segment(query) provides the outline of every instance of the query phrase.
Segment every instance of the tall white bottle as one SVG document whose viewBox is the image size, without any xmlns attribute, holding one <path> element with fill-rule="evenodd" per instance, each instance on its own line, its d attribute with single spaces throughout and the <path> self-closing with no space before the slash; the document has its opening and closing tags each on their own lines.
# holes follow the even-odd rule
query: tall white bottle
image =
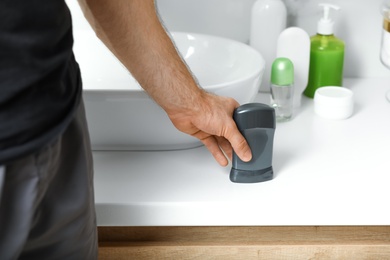
<svg viewBox="0 0 390 260">
<path fill-rule="evenodd" d="M 281 32 L 286 28 L 287 14 L 287 10 L 285 4 L 280 0 L 257 0 L 252 7 L 251 19 L 250 42 L 250 46 L 251 46 L 258 50 L 265 60 L 265 69 L 260 88 L 260 92 L 270 92 L 270 77 L 272 64 L 276 57 L 277 40 Z"/>
<path fill-rule="evenodd" d="M 310 58 L 310 37 L 307 32 L 300 28 L 296 27 L 290 27 L 282 31 L 278 38 L 276 56 L 290 59 L 294 65 L 294 92 L 293 103 L 295 108 L 299 108 L 301 105 L 301 98 L 304 91 L 308 83 L 309 72 Z"/>
</svg>

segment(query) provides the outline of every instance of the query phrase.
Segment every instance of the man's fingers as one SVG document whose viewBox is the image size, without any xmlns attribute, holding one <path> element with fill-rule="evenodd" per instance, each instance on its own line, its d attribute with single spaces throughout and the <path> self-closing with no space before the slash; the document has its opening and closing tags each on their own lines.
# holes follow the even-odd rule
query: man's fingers
<svg viewBox="0 0 390 260">
<path fill-rule="evenodd" d="M 208 149 L 218 163 L 222 166 L 226 166 L 228 165 L 228 161 L 221 149 L 215 137 L 214 136 L 210 136 L 206 138 L 200 141 L 202 141 L 202 142 Z"/>
<path fill-rule="evenodd" d="M 252 159 L 252 155 L 251 150 L 246 140 L 239 131 L 235 125 L 232 127 L 228 128 L 228 132 L 225 135 L 226 138 L 230 143 L 233 149 L 237 155 L 242 161 L 247 162 L 251 160 Z"/>
<path fill-rule="evenodd" d="M 222 150 L 230 160 L 232 160 L 233 152 L 233 151 L 232 147 L 230 143 L 226 138 L 222 137 L 216 137 L 217 141 L 219 145 Z"/>
</svg>

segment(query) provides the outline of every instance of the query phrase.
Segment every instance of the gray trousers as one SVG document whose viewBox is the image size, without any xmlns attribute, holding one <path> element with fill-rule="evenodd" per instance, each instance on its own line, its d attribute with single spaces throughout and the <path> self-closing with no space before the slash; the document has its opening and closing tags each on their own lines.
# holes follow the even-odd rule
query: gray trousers
<svg viewBox="0 0 390 260">
<path fill-rule="evenodd" d="M 93 167 L 88 132 L 83 104 L 81 104 L 74 119 L 63 134 L 55 141 L 34 154 L 18 159 L 0 167 L 0 260 L 23 259 L 78 259 L 82 260 L 97 259 L 97 236 L 94 203 L 93 180 Z"/>
</svg>

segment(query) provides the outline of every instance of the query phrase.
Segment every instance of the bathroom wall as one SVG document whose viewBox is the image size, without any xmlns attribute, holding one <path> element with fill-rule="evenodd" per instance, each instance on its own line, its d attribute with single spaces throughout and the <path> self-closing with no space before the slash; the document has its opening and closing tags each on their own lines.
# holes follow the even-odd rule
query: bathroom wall
<svg viewBox="0 0 390 260">
<path fill-rule="evenodd" d="M 324 2 L 332 3 L 341 6 L 340 10 L 331 14 L 335 21 L 335 35 L 344 40 L 346 45 L 344 77 L 390 77 L 390 71 L 384 68 L 379 59 L 379 54 L 381 35 L 382 17 L 380 13 L 381 0 L 283 0 L 288 8 L 289 16 L 289 26 L 298 26 L 304 29 L 311 35 L 316 33 L 317 22 L 321 14 L 318 4 Z M 159 12 L 167 28 L 171 30 L 198 32 L 218 35 L 227 37 L 248 43 L 250 22 L 250 9 L 255 0 L 157 0 Z"/>
<path fill-rule="evenodd" d="M 335 34 L 344 40 L 346 44 L 344 77 L 390 77 L 390 71 L 384 68 L 379 59 L 379 54 L 382 25 L 382 17 L 380 13 L 381 0 L 283 0 L 288 8 L 289 16 L 289 26 L 298 26 L 304 29 L 311 35 L 316 33 L 317 22 L 322 13 L 317 4 L 327 2 L 341 6 L 340 10 L 331 14 L 335 21 Z M 186 31 L 212 34 L 231 38 L 245 43 L 249 43 L 250 17 L 251 7 L 256 0 L 156 0 L 160 15 L 168 30 L 177 31 Z M 74 24 L 76 29 L 90 30 L 89 26 L 83 17 L 76 0 L 67 0 L 73 15 Z"/>
</svg>

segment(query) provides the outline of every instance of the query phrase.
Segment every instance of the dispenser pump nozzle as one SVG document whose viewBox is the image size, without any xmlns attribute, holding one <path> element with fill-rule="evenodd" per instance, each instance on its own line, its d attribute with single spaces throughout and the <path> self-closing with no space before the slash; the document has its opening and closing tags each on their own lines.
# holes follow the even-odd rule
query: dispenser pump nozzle
<svg viewBox="0 0 390 260">
<path fill-rule="evenodd" d="M 323 17 L 319 20 L 317 29 L 317 33 L 323 35 L 332 35 L 333 33 L 333 27 L 334 23 L 330 18 L 330 9 L 339 10 L 340 8 L 339 6 L 327 3 L 320 3 L 319 6 L 323 8 Z"/>
</svg>

